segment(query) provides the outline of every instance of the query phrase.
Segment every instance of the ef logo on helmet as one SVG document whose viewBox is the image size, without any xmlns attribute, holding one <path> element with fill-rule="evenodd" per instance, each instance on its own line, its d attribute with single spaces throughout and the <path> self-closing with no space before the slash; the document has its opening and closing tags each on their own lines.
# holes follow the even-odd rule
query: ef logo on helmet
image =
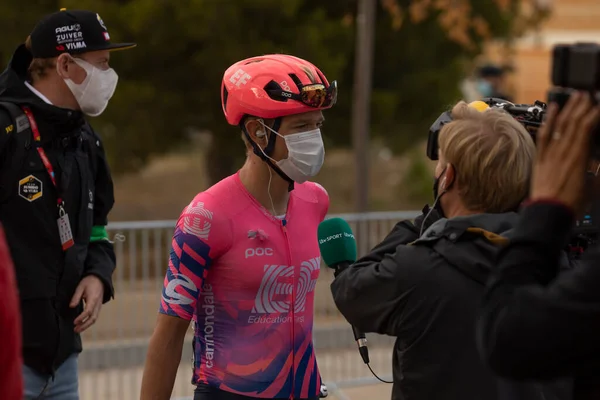
<svg viewBox="0 0 600 400">
<path fill-rule="evenodd" d="M 248 74 L 242 69 L 238 69 L 230 78 L 230 83 L 235 84 L 238 89 L 241 85 L 245 85 L 252 77 Z"/>
</svg>

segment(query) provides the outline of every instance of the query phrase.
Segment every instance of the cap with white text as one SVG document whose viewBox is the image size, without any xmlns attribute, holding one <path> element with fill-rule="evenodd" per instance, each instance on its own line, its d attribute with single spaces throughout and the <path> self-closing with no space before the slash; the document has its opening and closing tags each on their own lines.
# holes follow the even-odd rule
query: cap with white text
<svg viewBox="0 0 600 400">
<path fill-rule="evenodd" d="M 60 11 L 46 16 L 37 24 L 30 35 L 31 43 L 31 52 L 34 58 L 51 58 L 56 57 L 63 53 L 75 54 L 103 50 L 122 50 L 135 47 L 136 43 L 111 43 L 107 28 L 99 14 L 90 11 L 61 9 Z"/>
</svg>

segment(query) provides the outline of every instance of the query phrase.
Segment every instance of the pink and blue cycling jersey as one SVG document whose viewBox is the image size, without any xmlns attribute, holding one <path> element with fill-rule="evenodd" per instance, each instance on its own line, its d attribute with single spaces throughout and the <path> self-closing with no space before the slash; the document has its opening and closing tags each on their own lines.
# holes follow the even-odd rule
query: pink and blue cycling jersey
<svg viewBox="0 0 600 400">
<path fill-rule="evenodd" d="M 317 227 L 327 213 L 329 202 L 327 193 L 320 185 L 313 183 L 295 184 L 295 189 L 291 192 L 286 215 L 281 218 L 274 217 L 251 196 L 240 181 L 239 174 L 234 174 L 196 196 L 179 218 L 173 238 L 169 264 L 164 283 L 160 313 L 194 321 L 194 384 L 204 384 L 241 395 L 262 398 L 310 398 L 319 396 L 321 382 L 312 341 L 314 292 L 320 268 L 320 255 L 317 238 Z"/>
</svg>

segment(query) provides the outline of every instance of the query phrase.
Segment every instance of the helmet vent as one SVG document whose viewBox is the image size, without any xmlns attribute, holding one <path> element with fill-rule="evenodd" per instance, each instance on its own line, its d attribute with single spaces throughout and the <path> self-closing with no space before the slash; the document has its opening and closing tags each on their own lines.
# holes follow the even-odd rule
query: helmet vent
<svg viewBox="0 0 600 400">
<path fill-rule="evenodd" d="M 320 80 L 323 85 L 326 85 L 326 80 L 322 73 L 320 73 L 317 69 L 317 73 Z"/>
<path fill-rule="evenodd" d="M 297 76 L 298 75 L 293 74 L 289 74 L 290 78 L 293 80 L 296 85 L 298 89 L 299 91 L 300 89 L 300 88 L 304 86 L 301 81 Z"/>
<path fill-rule="evenodd" d="M 287 102 L 289 98 L 285 97 L 276 95 L 271 92 L 271 91 L 275 91 L 275 92 L 284 90 L 281 87 L 276 81 L 272 80 L 266 85 L 265 85 L 264 89 L 271 99 L 275 100 L 276 101 Z"/>
<path fill-rule="evenodd" d="M 223 84 L 223 105 L 225 108 L 226 109 L 228 97 L 228 92 L 225 86 Z"/>
</svg>

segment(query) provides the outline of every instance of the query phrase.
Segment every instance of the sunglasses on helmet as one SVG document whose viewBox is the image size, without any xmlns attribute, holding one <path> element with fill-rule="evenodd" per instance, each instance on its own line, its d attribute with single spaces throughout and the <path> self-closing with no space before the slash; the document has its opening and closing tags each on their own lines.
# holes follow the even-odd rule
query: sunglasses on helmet
<svg viewBox="0 0 600 400">
<path fill-rule="evenodd" d="M 337 81 L 332 81 L 329 88 L 322 84 L 313 84 L 300 87 L 300 93 L 298 94 L 283 90 L 278 89 L 276 90 L 267 90 L 270 97 L 282 100 L 292 99 L 293 100 L 299 101 L 308 106 L 316 108 L 330 107 L 336 104 L 338 91 L 337 86 Z"/>
</svg>

